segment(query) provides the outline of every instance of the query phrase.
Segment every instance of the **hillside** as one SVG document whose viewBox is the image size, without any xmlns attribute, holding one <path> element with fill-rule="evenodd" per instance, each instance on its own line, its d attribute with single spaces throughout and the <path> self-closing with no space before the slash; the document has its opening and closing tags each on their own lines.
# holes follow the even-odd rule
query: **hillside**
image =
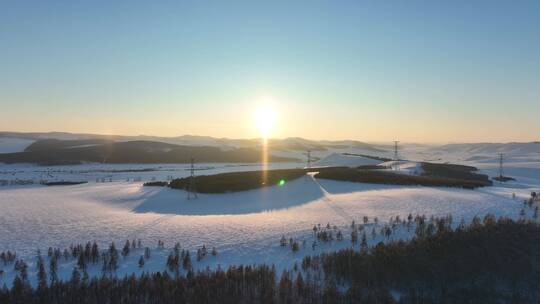
<svg viewBox="0 0 540 304">
<path fill-rule="evenodd" d="M 50 165 L 79 163 L 84 162 L 113 163 L 188 163 L 193 156 L 199 162 L 219 162 L 248 163 L 261 161 L 261 153 L 258 149 L 242 148 L 236 148 L 225 151 L 217 147 L 201 146 L 184 146 L 158 142 L 146 141 L 139 141 L 117 142 L 97 139 L 81 140 L 52 140 L 48 139 L 35 142 L 26 148 L 24 152 L 0 154 L 0 162 L 7 163 L 33 163 Z M 296 161 L 291 158 L 270 156 L 269 161 L 273 162 Z"/>
<path fill-rule="evenodd" d="M 82 133 L 53 132 L 33 133 L 11 132 L 0 132 L 0 139 L 5 138 L 30 140 L 37 141 L 54 139 L 63 141 L 86 140 L 119 141 L 150 141 L 189 146 L 211 146 L 225 148 L 260 148 L 261 144 L 261 140 L 257 138 L 244 139 L 219 138 L 208 136 L 185 135 L 170 137 L 139 135 L 135 136 L 115 135 L 86 134 Z M 329 149 L 344 149 L 348 148 L 359 149 L 375 152 L 383 152 L 375 146 L 364 142 L 350 140 L 344 141 L 323 141 L 311 140 L 298 137 L 291 137 L 282 139 L 272 139 L 269 141 L 272 149 L 283 151 L 325 151 Z"/>
</svg>

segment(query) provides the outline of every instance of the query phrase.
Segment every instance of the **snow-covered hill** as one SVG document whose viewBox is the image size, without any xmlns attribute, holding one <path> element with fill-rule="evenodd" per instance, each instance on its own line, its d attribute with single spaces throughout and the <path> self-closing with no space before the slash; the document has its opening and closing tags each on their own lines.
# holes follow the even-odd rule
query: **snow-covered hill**
<svg viewBox="0 0 540 304">
<path fill-rule="evenodd" d="M 0 153 L 10 153 L 21 152 L 23 151 L 34 142 L 34 140 L 21 138 L 7 137 L 0 137 Z"/>
</svg>

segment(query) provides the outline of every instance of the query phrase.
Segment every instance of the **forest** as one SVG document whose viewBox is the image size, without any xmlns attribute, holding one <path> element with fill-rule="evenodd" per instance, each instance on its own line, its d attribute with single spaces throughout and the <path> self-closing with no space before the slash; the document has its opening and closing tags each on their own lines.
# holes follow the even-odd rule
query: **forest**
<svg viewBox="0 0 540 304">
<path fill-rule="evenodd" d="M 196 188 L 197 192 L 204 193 L 223 193 L 249 190 L 267 186 L 278 185 L 280 181 L 287 182 L 306 175 L 306 170 L 302 169 L 279 169 L 281 170 L 256 171 L 236 172 L 224 173 L 212 175 L 203 175 L 195 177 Z M 190 182 L 190 177 L 171 180 L 168 187 L 175 189 L 187 189 Z M 156 184 L 148 183 L 148 186 Z"/>
<path fill-rule="evenodd" d="M 386 184 L 407 185 L 438 186 L 455 187 L 468 189 L 472 189 L 492 185 L 491 181 L 482 175 L 476 174 L 461 173 L 460 177 L 453 177 L 459 174 L 453 172 L 450 178 L 439 174 L 431 173 L 423 175 L 419 175 L 401 174 L 379 170 L 352 168 L 332 168 L 334 169 L 321 171 L 314 176 L 317 178 L 366 183 Z"/>
<path fill-rule="evenodd" d="M 488 176 L 484 174 L 475 173 L 479 170 L 475 167 L 462 165 L 452 164 L 444 164 L 436 163 L 422 162 L 421 164 L 423 176 L 437 177 L 457 179 L 464 180 L 471 180 L 483 182 L 487 185 L 491 185 L 491 183 Z"/>
<path fill-rule="evenodd" d="M 538 303 L 540 276 L 540 226 L 536 221 L 514 220 L 487 215 L 482 219 L 476 216 L 470 224 L 452 225 L 451 217 L 435 218 L 429 221 L 419 216 L 402 221 L 403 225 L 415 221 L 415 237 L 409 241 L 381 242 L 372 247 L 361 245 L 358 250 L 348 249 L 303 258 L 302 264 L 278 274 L 273 265 L 241 265 L 195 272 L 190 268 L 189 254 L 177 252 L 181 257 L 175 265 L 173 253 L 167 260 L 168 271 L 118 278 L 112 275 L 119 255 L 129 254 L 130 249 L 141 244 L 127 242 L 121 251 L 113 247 L 101 254 L 106 268 L 102 276 L 89 278 L 84 269 L 86 264 L 100 258 L 97 247 L 91 244 L 76 246 L 64 255 L 74 253 L 80 257 L 69 281 L 54 280 L 54 268 L 50 268 L 48 282 L 46 267 L 38 261 L 39 282 L 37 286 L 30 286 L 27 275 L 28 266 L 11 253 L 0 255 L 3 263 L 14 262 L 19 272 L 10 288 L 4 285 L 0 290 L 0 303 L 466 303 Z M 169 270 L 181 266 L 183 272 Z M 63 254 L 53 250 L 50 255 Z"/>
</svg>

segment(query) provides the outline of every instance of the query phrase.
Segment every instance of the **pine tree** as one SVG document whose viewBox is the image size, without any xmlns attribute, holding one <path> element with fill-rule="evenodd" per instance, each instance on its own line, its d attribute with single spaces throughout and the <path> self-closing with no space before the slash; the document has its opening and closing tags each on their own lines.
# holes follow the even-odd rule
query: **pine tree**
<svg viewBox="0 0 540 304">
<path fill-rule="evenodd" d="M 368 247 L 367 242 L 367 238 L 365 232 L 362 235 L 362 236 L 360 248 L 361 251 L 366 252 Z"/>
<path fill-rule="evenodd" d="M 189 251 L 186 251 L 186 254 L 185 254 L 182 262 L 184 271 L 185 270 L 190 270 L 191 268 L 191 260 Z"/>
<path fill-rule="evenodd" d="M 112 242 L 109 248 L 109 261 L 108 270 L 111 271 L 116 271 L 116 270 L 118 267 L 118 252 L 115 246 L 114 242 Z"/>
<path fill-rule="evenodd" d="M 75 285 L 75 286 L 79 285 L 80 281 L 81 278 L 80 273 L 77 267 L 74 267 L 72 272 L 71 279 L 71 283 Z"/>
<path fill-rule="evenodd" d="M 291 247 L 291 248 L 293 252 L 297 252 L 299 249 L 299 245 L 297 241 L 294 241 Z"/>
<path fill-rule="evenodd" d="M 20 271 L 21 279 L 24 281 L 22 282 L 28 283 L 28 265 L 22 260 L 21 259 L 20 266 Z"/>
<path fill-rule="evenodd" d="M 49 269 L 51 285 L 54 285 L 58 280 L 57 269 L 58 271 L 57 259 L 54 257 L 53 256 L 50 260 L 49 265 Z"/>
<path fill-rule="evenodd" d="M 38 253 L 37 267 L 38 271 L 37 270 L 38 285 L 38 289 L 43 290 L 47 289 L 47 276 L 45 268 L 44 261 L 40 253 Z"/>
<path fill-rule="evenodd" d="M 353 246 L 357 243 L 358 239 L 358 232 L 355 230 L 354 229 L 351 233 L 351 242 L 353 245 Z"/>
<path fill-rule="evenodd" d="M 83 272 L 82 280 L 82 284 L 84 285 L 88 285 L 89 280 L 89 276 L 87 271 L 85 269 Z"/>
<path fill-rule="evenodd" d="M 92 263 L 96 264 L 99 260 L 99 249 L 97 243 L 94 241 L 92 245 L 91 253 L 92 259 Z"/>
<path fill-rule="evenodd" d="M 301 272 L 298 272 L 297 276 L 295 281 L 296 293 L 300 299 L 306 298 L 305 297 L 305 284 Z"/>
<path fill-rule="evenodd" d="M 126 240 L 126 242 L 122 250 L 122 256 L 125 257 L 129 255 L 130 251 L 130 241 L 128 240 Z"/>
<path fill-rule="evenodd" d="M 284 235 L 282 235 L 282 238 L 280 240 L 280 246 L 285 247 L 287 245 L 287 241 Z"/>
<path fill-rule="evenodd" d="M 145 261 L 144 257 L 142 256 L 141 256 L 138 263 L 140 268 L 144 267 Z"/>
<path fill-rule="evenodd" d="M 77 264 L 78 268 L 82 270 L 86 270 L 86 266 L 87 267 L 85 259 L 83 254 L 79 254 Z"/>
</svg>

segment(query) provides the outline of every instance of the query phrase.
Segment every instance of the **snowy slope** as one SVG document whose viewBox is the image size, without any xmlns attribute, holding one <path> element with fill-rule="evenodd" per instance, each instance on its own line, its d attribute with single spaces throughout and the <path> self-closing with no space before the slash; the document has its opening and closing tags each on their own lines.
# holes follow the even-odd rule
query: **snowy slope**
<svg viewBox="0 0 540 304">
<path fill-rule="evenodd" d="M 540 143 L 536 142 L 528 143 L 480 143 L 452 144 L 440 146 L 434 146 L 422 149 L 418 149 L 412 146 L 405 145 L 401 152 L 404 158 L 418 160 L 432 161 L 453 162 L 482 163 L 497 162 L 500 153 L 503 153 L 506 159 L 510 161 L 522 161 L 526 162 L 535 161 L 540 161 Z"/>
<path fill-rule="evenodd" d="M 0 153 L 10 153 L 21 152 L 25 150 L 28 146 L 34 142 L 34 140 L 18 138 L 10 137 L 0 137 Z"/>
<path fill-rule="evenodd" d="M 339 153 L 333 153 L 313 164 L 316 166 L 337 166 L 356 167 L 366 165 L 377 165 L 381 163 L 381 161 L 361 156 L 351 155 L 347 155 Z"/>
<path fill-rule="evenodd" d="M 102 248 L 114 240 L 119 247 L 127 239 L 141 239 L 144 245 L 154 248 L 153 258 L 143 270 L 150 271 L 163 271 L 166 256 L 175 242 L 180 242 L 183 249 L 195 250 L 204 244 L 209 247 L 215 246 L 221 254 L 196 264 L 196 268 L 258 263 L 275 264 L 278 270 L 290 267 L 305 255 L 351 246 L 349 241 L 321 244 L 314 252 L 309 245 L 296 254 L 278 245 L 282 235 L 312 242 L 312 225 L 330 223 L 346 230 L 353 219 L 360 223 L 362 216 L 379 217 L 379 228 L 397 215 L 404 219 L 409 213 L 441 216 L 452 214 L 457 221 L 461 218 L 469 220 L 475 215 L 492 214 L 517 217 L 521 206 L 521 198 L 526 197 L 531 189 L 495 188 L 478 191 L 445 188 L 405 187 L 351 183 L 325 180 L 318 181 L 309 176 L 276 187 L 254 190 L 238 194 L 204 195 L 197 201 L 186 201 L 186 192 L 162 188 L 144 187 L 139 183 L 113 182 L 61 187 L 8 187 L 0 190 L 0 243 L 3 250 L 14 250 L 29 263 L 32 272 L 35 268 L 35 250 L 40 247 L 43 253 L 50 246 L 65 248 L 74 243 L 96 240 Z M 137 255 L 122 260 L 118 275 L 143 271 L 136 267 Z M 61 264 L 60 277 L 68 278 L 75 261 Z M 165 240 L 168 250 L 155 250 L 157 239 Z M 9 272 L 4 280 L 9 281 L 14 275 L 10 267 L 5 269 Z M 100 275 L 99 265 L 90 272 Z M 514 201 L 511 197 L 512 191 L 519 195 Z M 378 242 L 380 238 L 369 239 L 371 244 Z M 405 233 L 399 237 L 411 236 Z"/>
</svg>

